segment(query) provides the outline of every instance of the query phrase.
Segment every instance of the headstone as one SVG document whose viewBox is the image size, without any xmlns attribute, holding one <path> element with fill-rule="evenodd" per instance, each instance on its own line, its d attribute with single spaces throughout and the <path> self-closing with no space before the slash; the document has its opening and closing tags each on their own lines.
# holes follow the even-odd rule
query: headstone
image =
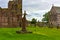
<svg viewBox="0 0 60 40">
<path fill-rule="evenodd" d="M 27 16 L 26 11 L 24 11 L 24 15 L 22 19 L 22 24 L 21 22 L 22 26 L 21 25 L 22 29 L 21 31 L 15 31 L 18 33 L 33 33 L 31 32 L 26 30 L 26 14 Z"/>
<path fill-rule="evenodd" d="M 26 32 L 26 15 L 27 15 L 25 11 L 24 10 L 24 15 L 22 19 L 22 31 L 25 32 Z"/>
</svg>

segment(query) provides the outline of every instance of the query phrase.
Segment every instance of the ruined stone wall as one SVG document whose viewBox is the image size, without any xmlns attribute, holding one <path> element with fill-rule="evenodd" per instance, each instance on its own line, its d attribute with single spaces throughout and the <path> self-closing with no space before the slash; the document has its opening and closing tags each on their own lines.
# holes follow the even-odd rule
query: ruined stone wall
<svg viewBox="0 0 60 40">
<path fill-rule="evenodd" d="M 19 19 L 22 19 L 22 1 L 21 2 L 19 1 L 17 5 L 16 2 L 13 1 L 9 1 L 9 3 L 8 3 L 8 8 L 4 8 L 2 9 L 2 8 L 0 8 L 0 27 L 18 27 L 19 26 L 18 19 L 17 15 L 19 15 Z M 19 5 L 19 2 L 20 2 L 21 4 Z M 18 10 L 17 10 L 18 9 Z M 20 14 L 20 15 L 19 14 Z"/>
</svg>

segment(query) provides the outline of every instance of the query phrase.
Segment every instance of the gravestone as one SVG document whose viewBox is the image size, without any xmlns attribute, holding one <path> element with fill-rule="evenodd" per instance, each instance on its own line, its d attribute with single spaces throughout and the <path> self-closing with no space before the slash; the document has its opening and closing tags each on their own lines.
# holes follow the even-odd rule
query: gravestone
<svg viewBox="0 0 60 40">
<path fill-rule="evenodd" d="M 22 19 L 22 24 L 21 22 L 22 26 L 21 24 L 22 30 L 20 31 L 16 31 L 16 33 L 33 33 L 31 32 L 26 30 L 26 14 L 27 16 L 26 11 L 24 11 L 24 15 Z"/>
<path fill-rule="evenodd" d="M 27 15 L 25 11 L 24 14 L 24 15 L 22 19 L 22 31 L 24 32 L 28 31 L 26 29 L 26 15 Z"/>
</svg>

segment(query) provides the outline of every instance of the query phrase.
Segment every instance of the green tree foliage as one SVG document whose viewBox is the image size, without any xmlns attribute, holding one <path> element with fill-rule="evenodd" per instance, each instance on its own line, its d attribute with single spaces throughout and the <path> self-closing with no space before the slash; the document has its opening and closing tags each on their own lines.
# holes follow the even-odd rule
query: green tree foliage
<svg viewBox="0 0 60 40">
<path fill-rule="evenodd" d="M 33 23 L 36 27 L 36 23 L 37 21 L 34 17 L 31 22 L 32 25 Z"/>
<path fill-rule="evenodd" d="M 50 11 L 46 13 L 42 16 L 45 17 L 41 20 L 44 22 L 48 22 L 49 20 L 49 15 Z"/>
</svg>

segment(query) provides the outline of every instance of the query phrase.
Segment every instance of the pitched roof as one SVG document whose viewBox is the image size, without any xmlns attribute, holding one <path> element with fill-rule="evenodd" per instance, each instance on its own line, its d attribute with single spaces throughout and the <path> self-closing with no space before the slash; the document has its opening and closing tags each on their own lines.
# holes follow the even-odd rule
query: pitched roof
<svg viewBox="0 0 60 40">
<path fill-rule="evenodd" d="M 54 6 L 53 6 L 56 12 L 56 13 L 60 13 L 60 7 Z"/>
</svg>

